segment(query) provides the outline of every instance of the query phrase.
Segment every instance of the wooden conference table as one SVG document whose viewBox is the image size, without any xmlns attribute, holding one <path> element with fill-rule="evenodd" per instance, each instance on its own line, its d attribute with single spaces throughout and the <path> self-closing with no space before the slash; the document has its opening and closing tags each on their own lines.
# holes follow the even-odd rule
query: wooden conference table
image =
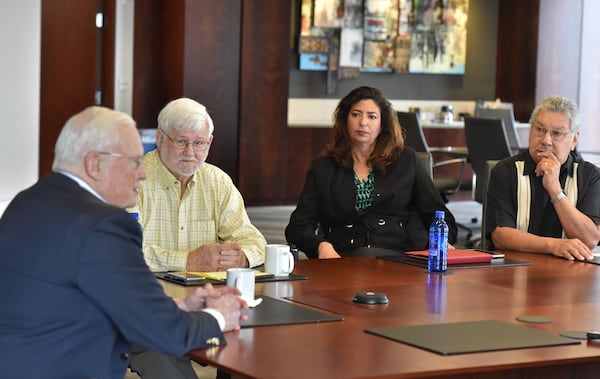
<svg viewBox="0 0 600 379">
<path fill-rule="evenodd" d="M 600 372 L 600 343 L 582 340 L 580 344 L 461 354 L 446 356 L 364 332 L 365 328 L 446 323 L 485 320 L 498 320 L 550 333 L 557 336 L 568 331 L 583 331 L 600 328 L 600 266 L 588 263 L 572 262 L 551 256 L 508 252 L 505 257 L 516 260 L 531 262 L 531 266 L 461 269 L 444 276 L 445 283 L 437 293 L 428 291 L 428 275 L 423 268 L 372 257 L 297 261 L 294 273 L 308 276 L 308 280 L 257 283 L 256 294 L 292 298 L 295 303 L 343 316 L 342 321 L 247 328 L 226 334 L 227 346 L 211 350 L 197 350 L 188 354 L 193 360 L 231 372 L 234 378 L 523 378 L 597 378 Z M 364 290 L 385 292 L 390 300 L 388 305 L 362 305 L 351 302 L 355 293 Z M 193 289 L 161 281 L 169 295 L 180 296 Z M 515 319 L 523 315 L 545 316 L 554 320 L 549 323 L 526 323 Z"/>
</svg>

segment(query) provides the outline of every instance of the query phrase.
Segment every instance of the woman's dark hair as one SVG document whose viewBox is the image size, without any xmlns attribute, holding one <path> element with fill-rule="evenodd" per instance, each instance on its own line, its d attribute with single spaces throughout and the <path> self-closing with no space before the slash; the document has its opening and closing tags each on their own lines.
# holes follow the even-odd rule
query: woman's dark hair
<svg viewBox="0 0 600 379">
<path fill-rule="evenodd" d="M 352 108 L 357 102 L 368 99 L 372 100 L 379 108 L 381 115 L 381 132 L 377 138 L 375 147 L 368 161 L 375 170 L 384 172 L 386 168 L 399 156 L 404 147 L 404 140 L 399 123 L 396 112 L 389 101 L 385 98 L 380 90 L 372 87 L 362 86 L 353 90 L 340 101 L 333 115 L 334 123 L 334 139 L 332 143 L 328 144 L 323 154 L 334 158 L 340 165 L 344 166 L 351 167 L 353 162 L 351 154 L 351 142 L 347 126 L 347 122 L 349 113 Z"/>
</svg>

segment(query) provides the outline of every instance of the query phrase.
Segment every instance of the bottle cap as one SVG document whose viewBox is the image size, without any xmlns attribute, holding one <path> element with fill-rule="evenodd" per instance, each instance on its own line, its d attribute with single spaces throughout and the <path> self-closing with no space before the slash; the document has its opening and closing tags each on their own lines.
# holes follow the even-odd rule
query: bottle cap
<svg viewBox="0 0 600 379">
<path fill-rule="evenodd" d="M 435 218 L 445 218 L 445 211 L 443 211 L 437 210 L 439 211 L 435 211 Z"/>
</svg>

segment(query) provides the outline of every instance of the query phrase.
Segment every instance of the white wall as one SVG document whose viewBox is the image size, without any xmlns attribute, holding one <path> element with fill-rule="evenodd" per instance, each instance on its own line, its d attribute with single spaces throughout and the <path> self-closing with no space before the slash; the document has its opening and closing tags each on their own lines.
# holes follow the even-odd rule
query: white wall
<svg viewBox="0 0 600 379">
<path fill-rule="evenodd" d="M 597 125 L 597 109 L 600 102 L 600 71 L 598 67 L 600 56 L 600 50 L 597 45 L 600 38 L 600 30 L 596 24 L 600 18 L 600 2 L 596 0 L 541 0 L 540 5 L 540 23 L 538 40 L 536 104 L 547 96 L 560 95 L 573 99 L 580 106 L 580 136 L 577 148 L 583 152 L 589 152 L 594 154 L 582 154 L 584 158 L 598 164 L 600 160 L 600 129 Z M 539 65 L 552 66 L 551 72 L 539 69 Z M 561 19 L 560 24 L 554 21 Z M 571 26 L 576 24 L 578 28 Z"/>
<path fill-rule="evenodd" d="M 133 75 L 133 53 L 134 31 L 135 0 L 117 0 L 115 27 L 115 71 L 114 86 L 115 90 L 114 97 L 114 107 L 115 109 L 132 115 L 132 97 Z"/>
<path fill-rule="evenodd" d="M 600 2 L 596 0 L 585 0 L 584 5 L 583 14 L 581 58 L 581 75 L 580 84 L 579 101 L 581 116 L 581 136 L 578 145 L 580 150 L 585 151 L 595 151 L 596 153 L 592 156 L 584 156 L 584 157 L 600 166 L 600 143 L 600 129 L 598 126 L 597 116 L 598 106 L 600 103 L 600 70 L 597 68 L 600 61 L 600 50 L 597 45 L 600 40 L 600 29 L 596 23 L 600 14 Z"/>
<path fill-rule="evenodd" d="M 0 129 L 0 216 L 9 201 L 21 190 L 33 184 L 38 179 L 39 143 L 40 46 L 41 24 L 41 0 L 1 0 L 0 5 L 0 111 L 1 118 Z"/>
</svg>

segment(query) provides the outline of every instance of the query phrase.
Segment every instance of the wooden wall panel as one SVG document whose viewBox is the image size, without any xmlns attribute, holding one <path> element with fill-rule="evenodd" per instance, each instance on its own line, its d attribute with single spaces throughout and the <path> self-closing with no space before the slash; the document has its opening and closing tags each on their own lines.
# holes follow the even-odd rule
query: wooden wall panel
<svg viewBox="0 0 600 379">
<path fill-rule="evenodd" d="M 43 0 L 41 4 L 41 61 L 40 84 L 40 139 L 39 172 L 40 176 L 50 172 L 54 155 L 54 146 L 61 129 L 68 118 L 74 114 L 95 103 L 96 81 L 98 71 L 103 73 L 100 83 L 102 92 L 112 91 L 112 87 L 114 72 L 112 68 L 98 67 L 98 51 L 104 52 L 104 59 L 102 65 L 106 67 L 106 61 L 115 58 L 110 52 L 114 51 L 114 1 L 106 1 L 105 10 L 105 28 L 99 32 L 96 27 L 96 13 L 102 9 L 102 0 Z M 113 97 L 110 95 L 104 99 L 103 105 L 112 106 Z M 98 33 L 103 33 L 103 46 L 98 46 Z"/>
<path fill-rule="evenodd" d="M 102 30 L 102 62 L 100 80 L 96 86 L 102 90 L 102 105 L 109 107 L 114 107 L 114 94 L 115 58 L 115 50 L 116 8 L 115 0 L 104 0 L 102 3 L 102 9 L 104 16 L 104 26 Z"/>
<path fill-rule="evenodd" d="M 135 8 L 133 78 L 132 105 L 132 116 L 137 122 L 139 128 L 155 128 L 157 115 L 160 110 L 170 99 L 181 96 L 183 92 L 183 62 L 184 40 L 184 23 L 185 9 L 183 0 L 165 1 L 161 0 L 136 1 Z"/>
<path fill-rule="evenodd" d="M 183 83 L 183 95 L 194 99 L 206 106 L 215 124 L 214 138 L 207 161 L 217 165 L 231 176 L 234 182 L 238 182 L 238 134 L 243 126 L 239 121 L 239 108 L 240 66 L 241 62 L 240 53 L 242 18 L 242 0 L 186 0 L 184 38 Z M 257 58 L 252 60 L 251 64 L 257 64 L 261 61 Z"/>
<path fill-rule="evenodd" d="M 537 61 L 537 50 L 539 15 L 539 0 L 499 0 L 498 40 L 497 45 L 496 82 L 496 97 L 513 102 L 515 118 L 520 121 L 527 121 L 535 104 Z"/>
<path fill-rule="evenodd" d="M 140 128 L 156 128 L 156 118 L 163 106 L 169 101 L 183 96 L 191 98 L 207 106 L 215 125 L 215 137 L 207 161 L 216 164 L 237 181 L 238 144 L 239 84 L 241 9 L 241 0 L 152 0 L 136 3 L 135 19 L 133 115 Z"/>
<path fill-rule="evenodd" d="M 333 128 L 288 128 L 287 148 L 288 152 L 287 160 L 286 183 L 286 193 L 281 202 L 285 204 L 296 204 L 298 200 L 304 184 L 306 174 L 311 164 L 312 160 L 320 156 L 326 145 L 332 141 L 334 135 Z"/>
<path fill-rule="evenodd" d="M 286 186 L 287 158 L 290 153 L 285 142 L 288 131 L 287 122 L 287 108 L 289 73 L 289 47 L 291 2 L 278 0 L 244 0 L 243 5 L 240 88 L 239 147 L 239 187 L 248 204 L 281 202 L 286 196 Z M 299 140 L 301 150 L 305 148 Z"/>
</svg>

